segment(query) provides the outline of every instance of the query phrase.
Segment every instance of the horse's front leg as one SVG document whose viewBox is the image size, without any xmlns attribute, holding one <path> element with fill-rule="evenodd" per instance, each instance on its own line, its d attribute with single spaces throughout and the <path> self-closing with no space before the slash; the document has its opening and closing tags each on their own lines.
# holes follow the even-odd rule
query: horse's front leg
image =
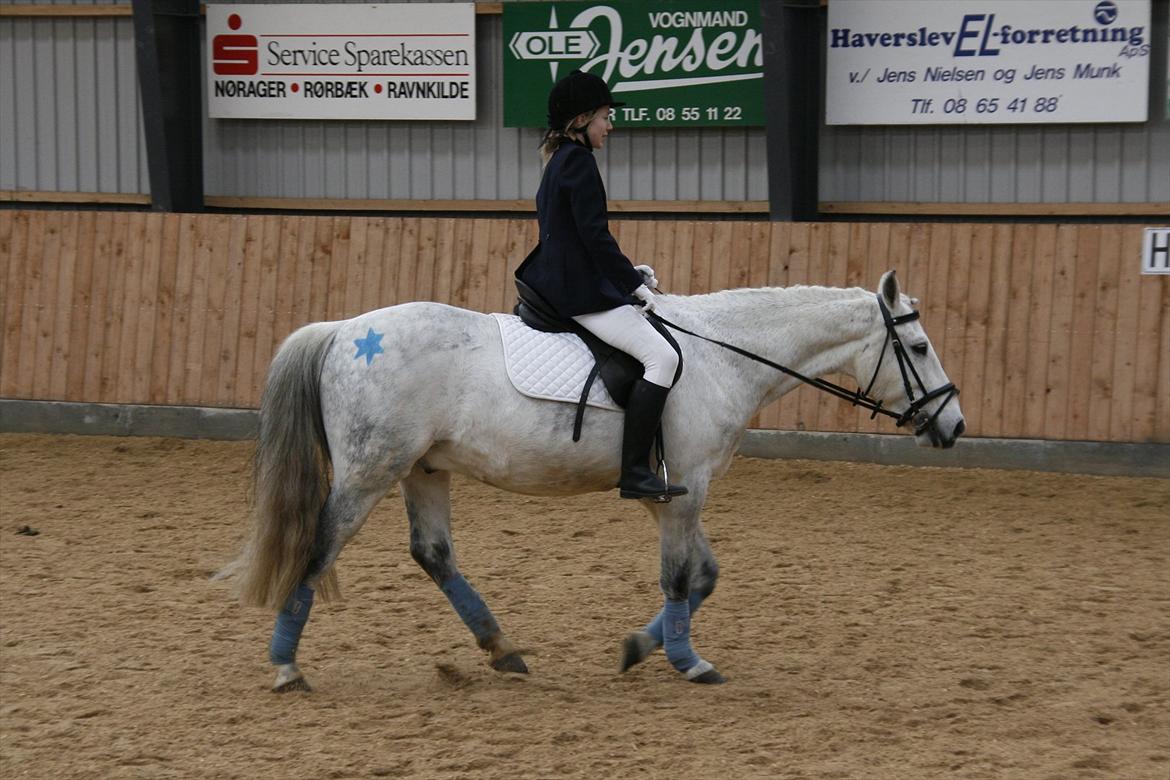
<svg viewBox="0 0 1170 780">
<path fill-rule="evenodd" d="M 410 551 L 413 558 L 439 587 L 459 616 L 476 638 L 478 646 L 490 653 L 490 666 L 499 671 L 527 673 L 528 669 L 517 649 L 503 633 L 487 605 L 482 598 L 457 569 L 450 530 L 450 472 L 436 471 L 429 473 L 417 464 L 410 474 L 401 484 L 410 524 Z"/>
<path fill-rule="evenodd" d="M 640 632 L 636 632 L 625 641 L 622 671 L 639 662 L 660 646 L 664 647 L 668 661 L 690 681 L 702 683 L 722 683 L 724 679 L 709 662 L 702 659 L 693 648 L 690 641 L 691 617 L 705 598 L 713 592 L 718 575 L 718 567 L 699 522 L 699 514 L 705 490 L 696 490 L 693 494 L 664 505 L 652 505 L 660 526 L 661 568 L 660 585 L 664 595 L 664 609 Z"/>
<path fill-rule="evenodd" d="M 692 618 L 705 600 L 714 592 L 719 574 L 719 568 L 706 536 L 700 527 L 695 542 L 696 555 L 692 567 L 689 593 L 687 598 L 690 614 Z M 631 633 L 624 642 L 620 672 L 624 672 L 633 666 L 643 661 L 664 644 L 664 631 L 665 609 L 663 609 L 641 630 Z"/>
</svg>

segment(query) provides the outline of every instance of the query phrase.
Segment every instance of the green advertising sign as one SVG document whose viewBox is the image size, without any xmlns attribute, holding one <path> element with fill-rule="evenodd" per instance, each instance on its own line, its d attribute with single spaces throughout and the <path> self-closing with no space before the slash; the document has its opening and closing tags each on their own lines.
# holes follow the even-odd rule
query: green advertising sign
<svg viewBox="0 0 1170 780">
<path fill-rule="evenodd" d="M 593 73 L 607 81 L 616 100 L 628 104 L 614 111 L 614 123 L 623 127 L 763 126 L 763 49 L 758 0 L 618 0 L 606 3 L 587 2 L 505 3 L 503 7 L 504 51 L 504 124 L 509 127 L 544 127 L 547 123 L 547 95 L 554 82 L 576 68 Z"/>
</svg>

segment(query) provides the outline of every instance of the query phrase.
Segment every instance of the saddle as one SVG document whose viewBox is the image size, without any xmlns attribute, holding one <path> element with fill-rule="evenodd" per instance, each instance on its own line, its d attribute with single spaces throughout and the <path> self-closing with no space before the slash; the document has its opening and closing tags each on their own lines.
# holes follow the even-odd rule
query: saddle
<svg viewBox="0 0 1170 780">
<path fill-rule="evenodd" d="M 519 279 L 515 279 L 519 298 L 512 312 L 529 327 L 545 333 L 571 333 L 579 337 L 593 355 L 595 362 L 585 382 L 577 406 L 573 432 L 573 442 L 579 441 L 587 400 L 594 382 L 599 376 L 614 402 L 625 409 L 633 383 L 643 376 L 645 370 L 642 363 L 630 355 L 606 343 L 571 319 L 563 318 L 534 290 Z M 677 382 L 683 370 L 682 352 L 680 346 L 664 325 L 653 319 L 649 319 L 650 324 L 664 337 L 680 357 L 673 383 Z"/>
</svg>

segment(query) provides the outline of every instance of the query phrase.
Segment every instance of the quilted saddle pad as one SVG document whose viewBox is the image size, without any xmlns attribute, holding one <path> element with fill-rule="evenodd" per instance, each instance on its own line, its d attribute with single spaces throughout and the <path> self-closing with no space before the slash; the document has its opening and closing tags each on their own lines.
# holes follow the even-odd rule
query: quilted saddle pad
<svg viewBox="0 0 1170 780">
<path fill-rule="evenodd" d="M 579 401 L 584 384 L 595 363 L 592 353 L 576 335 L 569 333 L 547 333 L 530 328 L 516 315 L 495 313 L 492 316 L 498 324 L 503 345 L 507 375 L 519 392 L 534 398 L 575 403 Z M 599 377 L 590 388 L 587 405 L 612 410 L 621 410 L 610 395 Z"/>
</svg>

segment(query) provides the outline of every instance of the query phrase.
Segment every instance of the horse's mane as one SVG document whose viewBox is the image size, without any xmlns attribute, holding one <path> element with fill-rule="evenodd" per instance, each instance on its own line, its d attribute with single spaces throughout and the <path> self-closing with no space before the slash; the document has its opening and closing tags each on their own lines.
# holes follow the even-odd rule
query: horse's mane
<svg viewBox="0 0 1170 780">
<path fill-rule="evenodd" d="M 673 300 L 684 301 L 687 310 L 719 312 L 737 305 L 766 303 L 772 307 L 787 308 L 822 305 L 828 303 L 856 299 L 874 294 L 860 287 L 846 288 L 837 288 L 809 285 L 796 285 L 788 287 L 746 288 L 723 290 L 711 293 L 682 296 L 670 296 Z"/>
</svg>

